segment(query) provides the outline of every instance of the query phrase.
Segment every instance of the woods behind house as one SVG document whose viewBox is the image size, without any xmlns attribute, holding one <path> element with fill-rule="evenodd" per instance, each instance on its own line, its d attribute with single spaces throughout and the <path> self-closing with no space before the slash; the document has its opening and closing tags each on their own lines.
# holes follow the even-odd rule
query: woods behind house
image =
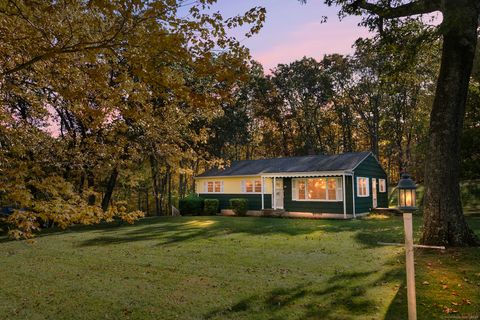
<svg viewBox="0 0 480 320">
<path fill-rule="evenodd" d="M 41 225 L 38 221 L 66 226 L 77 222 L 93 223 L 118 216 L 128 221 L 138 218 L 140 210 L 148 215 L 167 215 L 177 200 L 193 191 L 193 176 L 212 165 L 226 165 L 233 160 L 372 150 L 386 169 L 391 182 L 395 184 L 401 171 L 407 168 L 419 182 L 423 182 L 430 113 L 439 69 L 441 40 L 435 28 L 411 19 L 392 27 L 389 36 L 378 34 L 370 39 L 358 39 L 352 56 L 334 54 L 318 59 L 306 57 L 267 71 L 249 56 L 248 50 L 228 34 L 228 30 L 245 24 L 249 26 L 246 36 L 251 36 L 261 29 L 266 12 L 260 7 L 234 17 L 226 17 L 205 11 L 211 1 L 200 1 L 196 3 L 161 1 L 121 3 L 72 1 L 38 5 L 2 3 L 0 10 L 2 33 L 0 44 L 0 205 L 23 210 L 9 219 L 25 227 L 13 236 L 27 237 Z M 480 179 L 480 65 L 477 59 L 470 86 L 462 145 L 462 172 L 464 179 Z"/>
</svg>

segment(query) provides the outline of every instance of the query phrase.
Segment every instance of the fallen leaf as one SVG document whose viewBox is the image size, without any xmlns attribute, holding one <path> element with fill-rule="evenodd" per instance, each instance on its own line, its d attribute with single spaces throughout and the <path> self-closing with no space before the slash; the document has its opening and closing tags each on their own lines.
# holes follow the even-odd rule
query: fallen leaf
<svg viewBox="0 0 480 320">
<path fill-rule="evenodd" d="M 422 282 L 423 285 L 429 285 L 429 282 L 427 281 Z"/>
<path fill-rule="evenodd" d="M 451 308 L 445 306 L 443 309 L 443 312 L 447 314 L 456 313 L 458 313 L 458 310 Z"/>
</svg>

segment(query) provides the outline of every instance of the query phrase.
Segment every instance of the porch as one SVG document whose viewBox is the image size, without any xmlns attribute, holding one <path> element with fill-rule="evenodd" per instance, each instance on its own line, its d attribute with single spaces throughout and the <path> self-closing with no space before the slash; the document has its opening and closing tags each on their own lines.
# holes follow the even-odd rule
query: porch
<svg viewBox="0 0 480 320">
<path fill-rule="evenodd" d="M 319 219 L 323 218 L 332 219 L 350 219 L 356 217 L 355 207 L 354 186 L 353 179 L 354 175 L 353 171 L 324 171 L 320 172 L 307 172 L 273 173 L 265 174 L 261 175 L 262 184 L 261 201 L 261 208 L 264 216 L 277 216 L 297 218 L 302 218 Z M 297 197 L 297 184 L 302 183 L 305 188 L 306 180 L 316 179 L 318 181 L 322 178 L 324 198 L 320 197 L 314 198 L 307 197 L 305 189 L 302 189 L 302 197 Z M 269 203 L 271 207 L 266 206 L 265 195 L 265 189 L 266 183 L 271 183 L 271 197 Z M 332 182 L 334 186 L 334 190 L 328 190 L 326 185 L 327 181 Z M 333 191 L 334 198 L 325 198 L 325 192 Z"/>
</svg>

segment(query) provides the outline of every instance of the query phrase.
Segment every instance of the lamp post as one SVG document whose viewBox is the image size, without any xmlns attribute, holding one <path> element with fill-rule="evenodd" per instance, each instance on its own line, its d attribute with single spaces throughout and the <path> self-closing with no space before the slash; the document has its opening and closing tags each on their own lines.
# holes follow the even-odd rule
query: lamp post
<svg viewBox="0 0 480 320">
<path fill-rule="evenodd" d="M 414 247 L 435 249 L 440 249 L 445 250 L 445 247 L 441 246 L 417 245 L 413 245 L 413 229 L 412 212 L 416 210 L 416 187 L 415 183 L 408 174 L 404 173 L 402 175 L 397 188 L 398 190 L 398 209 L 403 212 L 405 239 L 405 244 L 395 243 L 390 243 L 378 242 L 382 245 L 386 245 L 405 246 L 406 258 L 407 284 L 408 316 L 408 320 L 417 320 L 416 309 L 415 278 L 414 263 L 414 254 L 413 249 Z"/>
<path fill-rule="evenodd" d="M 414 254 L 413 250 L 414 246 L 413 241 L 413 229 L 412 212 L 416 210 L 416 184 L 407 173 L 403 173 L 397 187 L 398 191 L 398 208 L 403 212 L 405 239 L 407 286 L 408 312 L 408 320 L 417 320 L 416 309 L 415 277 L 414 264 Z"/>
</svg>

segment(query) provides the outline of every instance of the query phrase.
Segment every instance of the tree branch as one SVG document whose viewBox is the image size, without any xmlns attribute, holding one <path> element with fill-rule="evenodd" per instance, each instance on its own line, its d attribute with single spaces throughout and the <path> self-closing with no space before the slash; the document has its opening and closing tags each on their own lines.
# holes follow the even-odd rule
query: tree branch
<svg viewBox="0 0 480 320">
<path fill-rule="evenodd" d="M 389 19 L 397 18 L 414 15 L 430 13 L 436 11 L 440 11 L 442 7 L 441 2 L 443 0 L 419 0 L 410 2 L 406 4 L 395 7 L 384 7 L 376 4 L 370 3 L 365 0 L 358 0 L 351 4 L 353 8 L 358 8 L 366 10 L 372 13 L 377 15 L 382 18 Z"/>
</svg>

